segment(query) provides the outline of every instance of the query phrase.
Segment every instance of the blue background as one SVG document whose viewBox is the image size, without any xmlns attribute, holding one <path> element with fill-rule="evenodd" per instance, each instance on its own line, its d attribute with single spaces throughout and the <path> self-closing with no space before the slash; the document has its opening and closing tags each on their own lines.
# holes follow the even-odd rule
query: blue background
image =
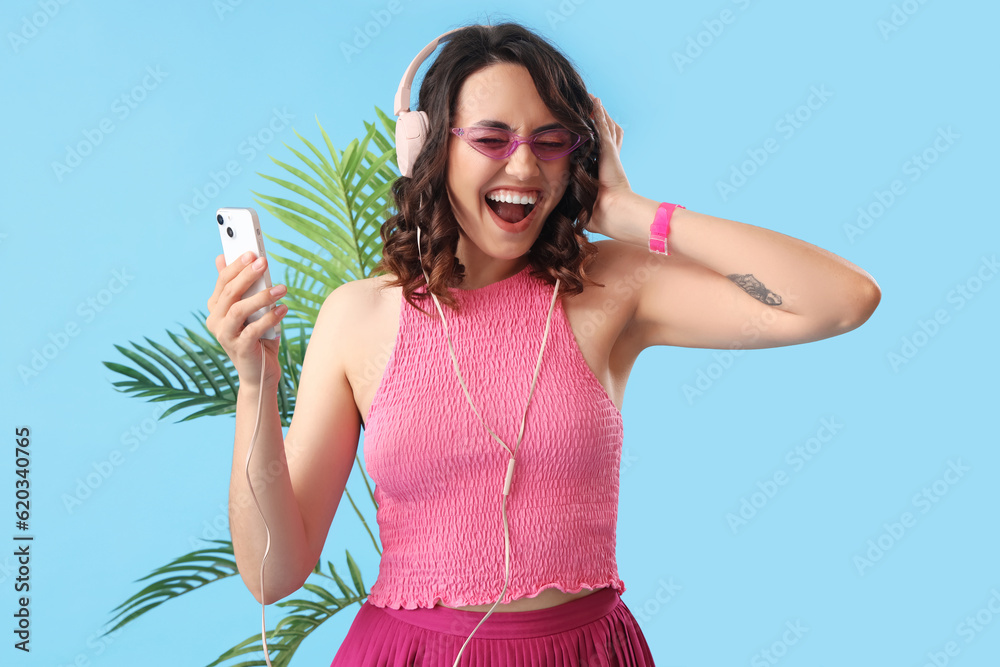
<svg viewBox="0 0 1000 667">
<path fill-rule="evenodd" d="M 317 117 L 341 150 L 390 106 L 404 67 L 429 40 L 462 23 L 519 20 L 548 37 L 567 54 L 625 132 L 622 159 L 634 191 L 700 212 L 774 229 L 839 254 L 870 272 L 882 287 L 882 304 L 864 327 L 808 345 L 743 352 L 659 347 L 641 354 L 627 388 L 618 552 L 625 593 L 660 666 L 767 664 L 766 649 L 783 665 L 925 665 L 930 653 L 959 666 L 996 665 L 1000 651 L 997 410 L 997 160 L 995 2 L 734 2 L 664 3 L 592 0 L 416 3 L 343 3 L 18 1 L 0 9 L 5 213 L 0 222 L 0 255 L 8 298 L 2 362 L 5 445 L 0 496 L 13 509 L 14 427 L 32 428 L 31 654 L 13 650 L 14 519 L 8 511 L 0 535 L 0 663 L 18 665 L 202 665 L 260 629 L 260 607 L 236 576 L 146 613 L 111 639 L 96 640 L 116 606 L 140 589 L 137 579 L 213 537 L 228 539 L 225 509 L 232 457 L 233 417 L 155 421 L 155 406 L 114 391 L 104 361 L 126 361 L 113 347 L 189 326 L 213 290 L 219 242 L 212 213 L 219 206 L 254 206 L 250 190 L 279 194 L 258 172 L 277 176 L 299 138 L 321 141 Z M 346 502 L 330 532 L 324 556 L 342 569 L 345 547 L 357 557 L 370 587 L 378 557 Z M 328 665 L 357 607 L 333 618 L 304 643 L 293 664 Z M 189 221 L 180 212 L 232 160 L 241 171 Z M 114 128 L 67 174 L 52 167 L 103 124 Z M 64 500 L 118 451 L 121 458 L 80 503 L 68 508 Z M 68 326 L 76 331 L 36 375 L 22 370 Z M 254 155 L 243 143 L 275 119 L 275 110 L 292 118 Z M 827 441 L 801 466 L 786 455 L 821 434 Z M 743 163 L 770 140 L 779 148 L 758 168 Z M 733 530 L 726 515 L 738 513 L 744 499 L 760 507 Z M 290 237 L 289 230 L 264 211 L 261 224 L 271 236 Z M 753 171 L 733 193 L 719 192 L 734 170 Z M 754 494 L 780 471 L 789 480 L 769 497 Z M 886 549 L 871 566 L 858 566 L 872 540 Z M 897 179 L 902 192 L 881 212 L 875 205 Z M 805 108 L 813 87 L 830 92 L 827 101 Z M 855 227 L 860 206 L 876 213 L 866 228 Z M 367 29 L 371 35 L 354 54 L 342 50 Z M 152 69 L 133 109 L 122 105 Z M 790 134 L 782 118 L 799 112 L 799 126 Z M 952 463 L 967 468 L 959 478 L 946 473 Z M 348 488 L 364 493 L 356 471 Z M 891 529 L 907 511 L 911 526 Z M 914 156 L 934 161 L 914 170 Z M 936 502 L 915 498 L 927 488 Z M 269 627 L 281 610 L 269 606 Z"/>
</svg>

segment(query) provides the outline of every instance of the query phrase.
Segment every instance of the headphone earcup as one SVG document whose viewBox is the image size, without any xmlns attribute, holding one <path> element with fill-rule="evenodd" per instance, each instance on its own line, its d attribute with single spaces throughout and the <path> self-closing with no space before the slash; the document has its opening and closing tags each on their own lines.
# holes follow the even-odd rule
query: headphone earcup
<svg viewBox="0 0 1000 667">
<path fill-rule="evenodd" d="M 396 140 L 397 162 L 402 176 L 411 177 L 414 165 L 424 144 L 425 139 L 429 133 L 429 123 L 427 114 L 423 111 L 403 111 L 399 115 L 396 125 Z"/>
</svg>

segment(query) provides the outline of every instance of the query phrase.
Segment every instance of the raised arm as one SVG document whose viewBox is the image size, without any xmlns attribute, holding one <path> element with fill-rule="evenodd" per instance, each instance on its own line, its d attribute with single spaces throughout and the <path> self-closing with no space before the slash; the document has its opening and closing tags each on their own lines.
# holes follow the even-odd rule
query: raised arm
<svg viewBox="0 0 1000 667">
<path fill-rule="evenodd" d="M 630 282 L 637 287 L 627 293 L 625 306 L 634 309 L 631 324 L 640 349 L 653 345 L 719 348 L 760 348 L 802 343 L 837 335 L 858 327 L 870 317 L 880 301 L 880 288 L 867 272 L 839 256 L 801 240 L 760 227 L 677 208 L 673 212 L 668 240 L 669 257 L 649 252 L 649 228 L 660 202 L 632 193 L 618 156 L 622 140 L 621 130 L 599 103 L 596 110 L 602 143 L 598 202 L 588 228 L 614 240 L 601 243 L 602 251 L 609 253 L 618 273 L 626 278 L 643 267 L 642 278 Z"/>
<path fill-rule="evenodd" d="M 616 215 L 606 218 L 604 233 L 616 240 L 602 243 L 602 251 L 611 252 L 621 273 L 627 273 L 642 265 L 648 273 L 648 279 L 633 281 L 639 286 L 628 297 L 633 310 L 632 325 L 641 349 L 654 345 L 717 348 L 761 348 L 803 343 L 838 335 L 862 325 L 881 301 L 879 286 L 867 272 L 841 257 L 806 242 L 774 231 L 679 208 L 674 210 L 668 242 L 669 258 L 649 251 L 649 228 L 659 203 L 633 194 L 619 202 L 609 203 Z"/>
</svg>

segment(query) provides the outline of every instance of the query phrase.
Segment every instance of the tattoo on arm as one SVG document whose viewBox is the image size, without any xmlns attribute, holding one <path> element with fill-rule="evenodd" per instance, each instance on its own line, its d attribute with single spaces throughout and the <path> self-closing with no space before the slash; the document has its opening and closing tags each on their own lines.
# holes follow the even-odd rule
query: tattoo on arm
<svg viewBox="0 0 1000 667">
<path fill-rule="evenodd" d="M 731 274 L 726 277 L 734 282 L 751 296 L 768 305 L 776 306 L 781 305 L 782 301 L 781 297 L 768 289 L 757 279 L 751 274 Z"/>
</svg>

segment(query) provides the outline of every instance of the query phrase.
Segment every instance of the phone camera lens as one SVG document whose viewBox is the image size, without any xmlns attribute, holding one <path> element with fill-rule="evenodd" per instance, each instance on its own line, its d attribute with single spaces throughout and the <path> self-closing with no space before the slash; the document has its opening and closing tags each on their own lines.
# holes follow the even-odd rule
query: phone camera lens
<svg viewBox="0 0 1000 667">
<path fill-rule="evenodd" d="M 224 222 L 223 216 L 220 214 L 217 215 L 217 220 L 218 224 L 222 225 Z"/>
<path fill-rule="evenodd" d="M 229 237 L 233 237 L 234 235 L 233 229 L 231 227 L 227 227 L 227 233 Z"/>
</svg>

